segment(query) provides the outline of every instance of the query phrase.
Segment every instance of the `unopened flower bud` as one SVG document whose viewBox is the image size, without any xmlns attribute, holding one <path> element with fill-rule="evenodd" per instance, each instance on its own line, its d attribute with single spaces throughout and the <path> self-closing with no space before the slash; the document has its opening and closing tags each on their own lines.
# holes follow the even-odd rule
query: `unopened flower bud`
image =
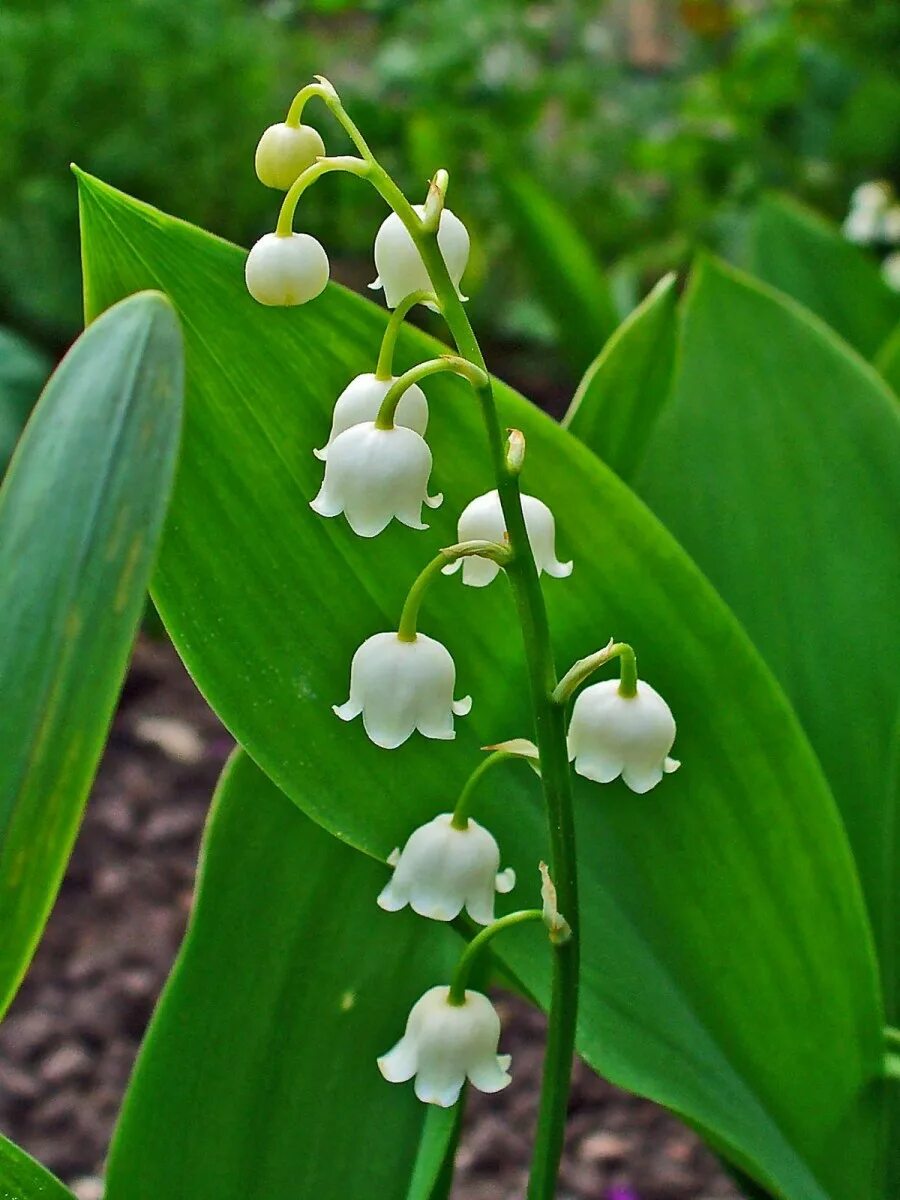
<svg viewBox="0 0 900 1200">
<path fill-rule="evenodd" d="M 393 309 L 407 296 L 416 291 L 431 291 L 433 286 L 422 258 L 410 235 L 397 214 L 392 213 L 383 222 L 376 236 L 374 248 L 375 263 L 378 276 L 370 288 L 384 288 L 386 305 Z M 459 291 L 459 285 L 468 261 L 470 241 L 465 226 L 450 210 L 444 208 L 441 213 L 437 236 L 437 243 L 451 279 L 461 299 L 466 299 Z M 413 208 L 421 218 L 424 214 L 424 205 L 418 205 Z"/>
<path fill-rule="evenodd" d="M 466 989 L 464 1003 L 457 1005 L 449 1003 L 450 988 L 439 985 L 427 991 L 411 1009 L 403 1038 L 386 1054 L 377 1060 L 383 1077 L 390 1082 L 403 1083 L 415 1077 L 415 1094 L 423 1102 L 448 1108 L 457 1102 L 466 1077 L 479 1091 L 490 1093 L 500 1091 L 510 1083 L 510 1056 L 496 1054 L 501 1030 L 499 1016 L 488 998 L 479 992 Z"/>
<path fill-rule="evenodd" d="M 379 906 L 389 911 L 398 911 L 408 905 L 419 915 L 439 921 L 452 921 L 465 907 L 471 919 L 484 926 L 494 921 L 494 893 L 507 894 L 515 885 L 515 874 L 511 867 L 499 873 L 500 854 L 496 839 L 483 827 L 470 818 L 465 828 L 454 827 L 452 814 L 443 813 L 411 833 L 402 851 L 395 849 L 389 861 L 395 868 L 392 878 L 378 897 Z"/>
<path fill-rule="evenodd" d="M 568 734 L 569 759 L 574 761 L 576 773 L 603 784 L 620 777 L 631 790 L 640 794 L 647 792 L 660 782 L 664 773 L 674 772 L 681 764 L 668 756 L 675 739 L 676 725 L 670 709 L 663 698 L 647 683 L 638 680 L 636 695 L 621 696 L 619 680 L 610 679 L 588 686 L 577 697 L 573 707 Z"/>
<path fill-rule="evenodd" d="M 396 633 L 385 632 L 369 637 L 355 652 L 351 665 L 350 692 L 348 701 L 332 710 L 343 720 L 349 721 L 361 714 L 366 734 L 377 746 L 392 750 L 404 743 L 415 730 L 432 739 L 449 740 L 455 738 L 453 717 L 467 715 L 471 708 L 471 696 L 456 701 L 453 697 L 456 678 L 455 664 L 448 650 L 439 642 L 419 632 L 412 641 L 401 640 Z"/>
<path fill-rule="evenodd" d="M 343 513 L 354 532 L 363 537 L 376 537 L 394 518 L 411 528 L 420 530 L 428 528 L 420 518 L 423 503 L 435 509 L 442 501 L 441 494 L 431 497 L 426 492 L 432 465 L 432 455 L 424 439 L 414 430 L 398 425 L 386 430 L 379 429 L 372 420 L 354 425 L 340 433 L 328 446 L 324 480 L 319 493 L 311 503 L 312 509 L 324 517 L 333 517 Z"/>
<path fill-rule="evenodd" d="M 265 186 L 284 191 L 288 190 L 300 174 L 326 153 L 321 136 L 315 129 L 306 125 L 293 126 L 281 122 L 269 126 L 261 136 L 255 154 L 255 167 L 257 176 Z"/>
<path fill-rule="evenodd" d="M 313 299 L 323 291 L 329 279 L 329 264 L 325 249 L 312 235 L 294 233 L 284 236 L 272 233 L 263 236 L 250 250 L 245 266 L 246 285 L 251 295 L 261 304 L 272 306 L 291 306 L 303 304 Z"/>
<path fill-rule="evenodd" d="M 555 522 L 550 510 L 540 499 L 522 494 L 521 499 L 527 534 L 539 573 L 543 571 L 556 578 L 564 578 L 572 574 L 573 562 L 562 563 L 557 559 L 555 549 Z M 502 544 L 507 540 L 506 523 L 497 489 L 472 500 L 463 511 L 458 522 L 458 541 L 484 540 Z M 464 584 L 475 587 L 483 587 L 492 582 L 499 570 L 498 563 L 472 555 L 448 564 L 443 570 L 445 574 L 454 573 L 462 564 L 462 579 Z"/>
<path fill-rule="evenodd" d="M 325 448 L 314 450 L 314 454 L 322 461 L 327 459 L 329 445 L 344 431 L 356 425 L 367 422 L 374 422 L 386 394 L 398 377 L 380 380 L 372 373 L 365 373 L 354 378 L 339 396 L 334 408 L 331 431 Z M 413 430 L 423 438 L 426 431 L 429 413 L 426 397 L 418 385 L 412 384 L 401 397 L 394 415 L 394 423 Z"/>
</svg>

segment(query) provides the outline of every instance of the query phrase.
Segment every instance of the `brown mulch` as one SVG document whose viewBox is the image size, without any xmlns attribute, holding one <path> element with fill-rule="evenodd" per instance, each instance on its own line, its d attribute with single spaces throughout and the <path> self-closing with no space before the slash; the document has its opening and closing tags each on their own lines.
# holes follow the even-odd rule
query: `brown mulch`
<svg viewBox="0 0 900 1200">
<path fill-rule="evenodd" d="M 0 1032 L 0 1128 L 75 1188 L 84 1200 L 99 1200 L 104 1157 L 115 1117 L 141 1037 L 180 940 L 189 910 L 198 845 L 209 796 L 233 743 L 196 692 L 170 647 L 141 639 L 67 877 L 36 958 Z M 561 1200 L 729 1200 L 738 1196 L 716 1161 L 682 1124 L 651 1103 L 631 1097 L 579 1066 L 576 1070 L 566 1156 L 560 1189 Z M 518 1200 L 523 1194 L 543 1046 L 542 1016 L 510 997 L 501 998 L 505 1047 L 515 1056 L 514 1084 L 498 1096 L 471 1096 L 453 1200 Z"/>
</svg>

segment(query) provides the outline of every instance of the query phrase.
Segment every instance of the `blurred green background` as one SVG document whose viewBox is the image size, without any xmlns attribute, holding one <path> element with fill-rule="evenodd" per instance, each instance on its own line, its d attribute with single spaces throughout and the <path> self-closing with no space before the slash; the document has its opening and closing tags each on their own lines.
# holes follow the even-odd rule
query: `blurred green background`
<svg viewBox="0 0 900 1200">
<path fill-rule="evenodd" d="M 560 0 L 530 4 L 507 0 L 372 0 L 368 3 L 216 0 L 46 0 L 17 0 L 0 8 L 0 324 L 56 355 L 81 327 L 80 270 L 72 161 L 144 199 L 245 245 L 273 226 L 279 199 L 253 176 L 253 151 L 261 129 L 281 118 L 294 91 L 315 72 L 327 73 L 398 181 L 415 196 L 438 164 L 452 170 L 451 206 L 470 224 L 475 249 L 467 281 L 476 320 L 495 343 L 514 345 L 526 366 L 567 387 L 600 346 L 567 342 L 540 232 L 563 220 L 553 243 L 600 273 L 584 277 L 581 299 L 600 330 L 631 307 L 665 270 L 684 266 L 699 244 L 741 263 L 748 221 L 765 189 L 784 189 L 840 222 L 853 189 L 864 180 L 890 178 L 900 158 L 900 7 L 895 0 L 736 3 L 725 0 Z M 371 242 L 382 213 L 369 189 L 332 178 L 306 194 L 298 223 L 326 243 L 337 277 L 360 286 L 369 280 Z M 333 152 L 344 148 L 343 137 L 315 104 L 307 111 Z"/>
</svg>

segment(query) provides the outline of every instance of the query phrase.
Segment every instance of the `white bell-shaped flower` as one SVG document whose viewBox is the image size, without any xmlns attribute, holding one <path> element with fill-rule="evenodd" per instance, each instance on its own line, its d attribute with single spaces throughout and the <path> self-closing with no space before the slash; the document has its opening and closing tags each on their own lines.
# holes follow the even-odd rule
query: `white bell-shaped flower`
<svg viewBox="0 0 900 1200">
<path fill-rule="evenodd" d="M 515 873 L 511 868 L 499 873 L 500 853 L 496 840 L 486 829 L 470 818 L 463 830 L 453 825 L 451 813 L 443 813 L 411 833 L 402 851 L 395 849 L 388 862 L 395 868 L 392 878 L 378 897 L 378 905 L 388 911 L 398 911 L 408 905 L 419 915 L 439 921 L 451 921 L 465 908 L 475 922 L 486 926 L 494 921 L 494 893 L 507 893 L 515 886 Z"/>
<path fill-rule="evenodd" d="M 380 533 L 394 518 L 411 528 L 420 530 L 428 528 L 421 520 L 422 504 L 437 508 L 443 500 L 441 493 L 431 498 L 426 492 L 432 465 L 432 455 L 424 439 L 414 430 L 399 425 L 387 430 L 378 429 L 373 421 L 354 425 L 340 433 L 328 446 L 324 479 L 319 493 L 311 503 L 312 509 L 324 517 L 333 517 L 343 513 L 354 532 L 363 537 L 373 537 Z"/>
<path fill-rule="evenodd" d="M 578 695 L 574 703 L 568 733 L 569 759 L 574 761 L 576 773 L 603 784 L 620 777 L 632 791 L 641 794 L 650 790 L 668 773 L 675 771 L 681 764 L 668 756 L 675 739 L 676 725 L 671 710 L 663 698 L 647 682 L 639 681 L 634 697 L 621 696 L 618 679 L 609 679 L 589 686 Z"/>
<path fill-rule="evenodd" d="M 383 222 L 376 236 L 374 247 L 374 256 L 378 278 L 369 286 L 374 289 L 384 288 L 386 305 L 393 309 L 407 296 L 416 291 L 432 291 L 432 284 L 422 258 L 411 237 L 397 214 L 392 213 Z M 466 299 L 458 289 L 468 261 L 470 244 L 468 232 L 462 222 L 449 210 L 444 208 L 441 214 L 436 242 L 446 264 L 450 277 L 461 299 Z M 424 205 L 417 205 L 413 208 L 421 218 L 424 214 Z"/>
<path fill-rule="evenodd" d="M 272 306 L 291 306 L 303 304 L 315 298 L 324 290 L 329 278 L 329 264 L 325 249 L 312 235 L 294 233 L 284 236 L 271 232 L 258 240 L 250 251 L 245 266 L 246 285 L 253 298 L 262 304 Z"/>
<path fill-rule="evenodd" d="M 279 190 L 287 191 L 301 173 L 315 162 L 317 158 L 325 155 L 325 148 L 321 137 L 315 129 L 306 125 L 292 126 L 281 122 L 269 126 L 261 136 L 255 154 L 255 168 L 257 176 L 264 185 Z"/>
<path fill-rule="evenodd" d="M 384 632 L 370 637 L 356 650 L 351 663 L 350 694 L 348 701 L 333 710 L 342 720 L 349 721 L 361 714 L 366 734 L 377 746 L 392 750 L 405 742 L 416 729 L 429 739 L 450 740 L 455 737 L 453 717 L 467 715 L 471 708 L 471 697 L 453 700 L 456 677 L 455 665 L 449 651 L 439 642 L 419 632 L 412 641 L 401 640 L 397 633 Z"/>
<path fill-rule="evenodd" d="M 555 549 L 555 520 L 548 506 L 535 497 L 523 494 L 521 498 L 527 534 L 539 573 L 543 571 L 556 578 L 566 578 L 573 572 L 573 562 L 558 562 Z M 483 540 L 503 544 L 507 536 L 506 525 L 497 489 L 473 499 L 461 513 L 458 523 L 458 541 Z M 491 583 L 501 568 L 495 561 L 477 556 L 466 556 L 443 567 L 444 574 L 450 574 L 462 567 L 462 583 L 475 587 L 483 587 Z"/>
<path fill-rule="evenodd" d="M 339 396 L 334 408 L 331 431 L 325 447 L 313 451 L 322 462 L 327 459 L 329 445 L 344 431 L 356 425 L 375 420 L 387 392 L 397 377 L 379 381 L 373 373 L 365 373 L 354 378 Z M 413 430 L 423 438 L 426 431 L 429 413 L 426 397 L 418 385 L 412 384 L 403 394 L 397 406 L 393 423 Z"/>
<path fill-rule="evenodd" d="M 415 1094 L 423 1102 L 449 1108 L 456 1103 L 466 1078 L 481 1092 L 496 1093 L 510 1084 L 510 1056 L 497 1054 L 501 1029 L 499 1016 L 488 998 L 478 991 L 466 990 L 464 1004 L 449 1004 L 450 989 L 444 985 L 429 989 L 415 1004 L 409 1015 L 404 1036 L 390 1051 L 377 1060 L 384 1079 L 394 1083 L 403 1083 L 415 1077 Z"/>
</svg>

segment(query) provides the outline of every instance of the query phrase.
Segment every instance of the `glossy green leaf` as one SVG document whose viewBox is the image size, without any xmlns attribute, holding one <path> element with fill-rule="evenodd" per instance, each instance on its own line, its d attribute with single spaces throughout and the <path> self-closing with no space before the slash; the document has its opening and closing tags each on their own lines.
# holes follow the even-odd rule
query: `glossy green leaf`
<svg viewBox="0 0 900 1200">
<path fill-rule="evenodd" d="M 21 337 L 9 330 L 0 328 L 0 476 L 4 471 L 29 414 L 50 372 L 50 364 L 43 354 L 34 349 Z"/>
<path fill-rule="evenodd" d="M 42 1166 L 12 1142 L 0 1134 L 0 1197 L 4 1200 L 74 1200 L 73 1194 Z"/>
<path fill-rule="evenodd" d="M 516 234 L 516 242 L 523 264 L 533 280 L 537 296 L 555 322 L 561 344 L 569 362 L 578 373 L 585 370 L 618 324 L 618 315 L 608 280 L 596 260 L 593 249 L 559 203 L 529 176 L 512 168 L 504 168 L 497 176 L 504 198 L 504 213 Z"/>
<path fill-rule="evenodd" d="M 763 198 L 754 220 L 750 239 L 749 266 L 753 274 L 799 301 L 820 317 L 866 357 L 873 357 L 900 317 L 900 296 L 890 290 L 882 278 L 875 258 L 847 241 L 838 229 L 812 210 L 787 197 L 778 195 Z"/>
<path fill-rule="evenodd" d="M 900 324 L 898 324 L 879 351 L 875 361 L 875 365 L 883 377 L 900 397 Z"/>
<path fill-rule="evenodd" d="M 669 698 L 678 716 L 681 771 L 643 799 L 616 785 L 577 788 L 584 918 L 584 989 L 579 1044 L 586 1059 L 612 1079 L 685 1115 L 750 1175 L 789 1200 L 873 1200 L 880 1172 L 875 1076 L 880 1067 L 880 1012 L 870 937 L 846 841 L 824 779 L 794 717 L 740 627 L 680 548 L 617 478 L 572 437 L 505 387 L 497 386 L 502 421 L 527 433 L 526 489 L 544 496 L 558 517 L 560 551 L 577 562 L 573 578 L 546 584 L 559 661 L 568 662 L 616 634 L 637 644 L 645 675 Z M 317 822 L 381 859 L 416 825 L 450 804 L 484 744 L 529 732 L 524 670 L 504 581 L 478 592 L 443 579 L 425 605 L 422 628 L 447 643 L 457 659 L 460 689 L 476 695 L 471 716 L 459 721 L 456 743 L 413 741 L 391 755 L 370 745 L 359 726 L 337 722 L 329 706 L 346 698 L 349 657 L 364 637 L 395 625 L 404 593 L 421 563 L 454 536 L 455 516 L 468 499 L 491 486 L 477 409 L 462 382 L 437 376 L 428 382 L 435 480 L 447 497 L 427 535 L 393 528 L 373 542 L 352 537 L 343 521 L 319 520 L 307 509 L 322 473 L 310 450 L 325 437 L 334 398 L 352 375 L 371 367 L 385 317 L 372 304 L 334 287 L 300 311 L 263 310 L 243 292 L 241 251 L 81 177 L 88 310 L 94 314 L 123 293 L 152 282 L 168 291 L 187 329 L 189 376 L 184 457 L 154 592 L 168 628 L 202 690 L 263 769 Z M 545 838 L 537 782 L 527 767 L 512 763 L 482 791 L 478 809 L 521 881 L 507 904 L 533 901 Z M 546 996 L 549 951 L 538 929 L 510 931 L 500 949 L 506 966 L 538 997 Z M 402 365 L 435 351 L 435 343 L 408 329 L 399 347 Z"/>
<path fill-rule="evenodd" d="M 831 782 L 849 834 L 882 951 L 883 972 L 890 981 L 896 936 L 895 855 L 886 853 L 896 812 L 888 777 L 892 737 L 900 696 L 900 574 L 900 411 L 875 372 L 803 310 L 722 267 L 708 263 L 695 275 L 686 306 L 679 370 L 672 399 L 657 424 L 634 485 L 698 561 L 735 610 L 791 698 Z"/>
<path fill-rule="evenodd" d="M 454 1111 L 428 1109 L 415 1099 L 412 1087 L 387 1085 L 374 1061 L 401 1036 L 409 1007 L 429 986 L 446 981 L 461 944 L 449 927 L 431 927 L 410 913 L 386 914 L 374 902 L 388 875 L 384 867 L 351 850 L 304 816 L 243 753 L 237 751 L 220 783 L 205 836 L 197 901 L 186 938 L 142 1048 L 113 1143 L 107 1178 L 107 1200 L 154 1200 L 166 1196 L 206 1200 L 270 1200 L 297 1195 L 326 1200 L 428 1200 L 456 1120 Z M 407 1190 L 415 1166 L 419 1189 Z"/>
<path fill-rule="evenodd" d="M 676 276 L 670 275 L 662 279 L 645 299 L 616 330 L 584 376 L 563 422 L 572 434 L 591 447 L 622 479 L 630 480 L 638 465 L 645 443 L 668 394 L 674 363 L 677 327 L 676 312 Z"/>
<path fill-rule="evenodd" d="M 179 435 L 182 386 L 181 337 L 171 306 L 160 295 L 143 295 L 121 304 L 79 340 L 52 377 L 18 445 L 0 495 L 0 610 L 4 620 L 0 645 L 0 694 L 4 698 L 0 739 L 0 1012 L 5 1010 L 27 966 L 58 888 L 110 721 L 143 602 L 170 490 Z"/>
</svg>

